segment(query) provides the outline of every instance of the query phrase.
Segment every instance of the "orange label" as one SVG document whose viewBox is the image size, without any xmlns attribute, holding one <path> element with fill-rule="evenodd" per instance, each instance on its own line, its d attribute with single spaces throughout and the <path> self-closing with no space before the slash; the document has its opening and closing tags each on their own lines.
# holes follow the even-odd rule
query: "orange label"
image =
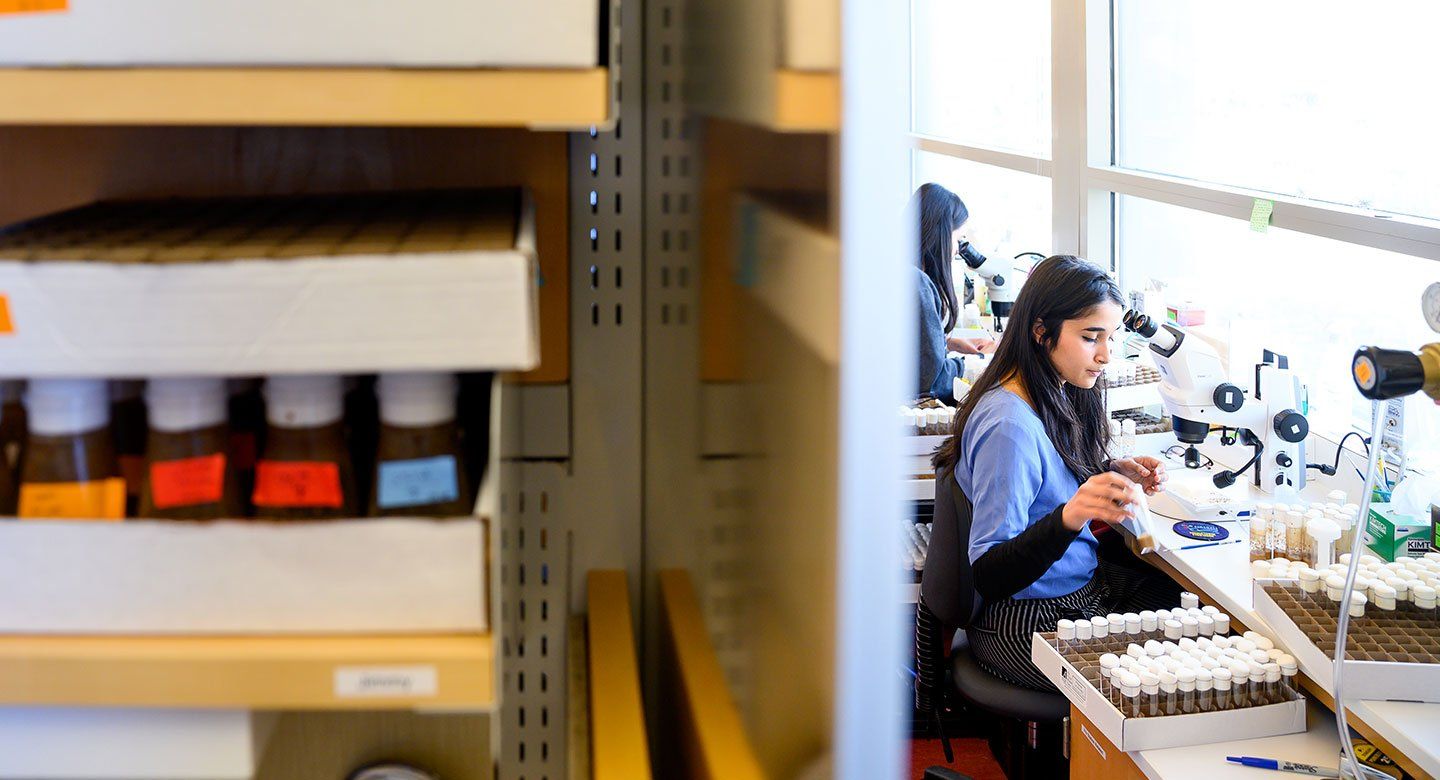
<svg viewBox="0 0 1440 780">
<path fill-rule="evenodd" d="M 212 455 L 168 461 L 155 462 L 150 465 L 150 480 L 152 499 L 156 508 L 162 509 L 216 503 L 223 498 L 226 455 L 219 453 Z"/>
<path fill-rule="evenodd" d="M 343 506 L 343 497 L 337 463 L 305 461 L 294 462 L 261 460 L 256 465 L 256 472 L 253 502 L 258 507 L 312 507 L 339 508 Z"/>
<path fill-rule="evenodd" d="M 0 294 L 0 335 L 10 335 L 14 333 L 14 328 L 9 306 L 7 296 Z"/>
<path fill-rule="evenodd" d="M 0 14 L 16 14 L 45 12 L 64 11 L 68 10 L 68 0 L 0 0 Z"/>
<path fill-rule="evenodd" d="M 27 483 L 20 486 L 18 516 L 25 519 L 78 519 L 123 520 L 126 494 L 124 479 L 117 477 L 87 482 L 61 483 Z"/>
</svg>

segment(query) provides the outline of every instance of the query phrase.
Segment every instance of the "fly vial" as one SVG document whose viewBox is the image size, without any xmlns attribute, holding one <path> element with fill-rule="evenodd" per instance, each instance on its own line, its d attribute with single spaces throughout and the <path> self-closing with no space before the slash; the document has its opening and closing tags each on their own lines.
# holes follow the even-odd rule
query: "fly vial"
<svg viewBox="0 0 1440 780">
<path fill-rule="evenodd" d="M 1234 708 L 1231 699 L 1232 674 L 1228 668 L 1220 667 L 1211 671 L 1213 688 L 1212 709 L 1217 710 L 1228 710 Z"/>
<path fill-rule="evenodd" d="M 1158 630 L 1158 617 L 1155 611 L 1146 610 L 1139 613 L 1141 624 L 1142 632 L 1153 632 Z"/>
<path fill-rule="evenodd" d="M 1108 634 L 1108 623 L 1105 617 L 1101 616 L 1097 616 L 1090 619 L 1092 638 L 1099 639 L 1105 638 Z"/>
<path fill-rule="evenodd" d="M 1055 648 L 1058 652 L 1062 652 L 1070 647 L 1076 641 L 1076 625 L 1075 621 L 1068 619 L 1061 619 L 1057 621 L 1056 634 L 1055 638 L 1056 642 Z"/>
<path fill-rule="evenodd" d="M 1197 595 L 1188 591 L 1180 593 L 1180 606 L 1187 610 L 1199 607 L 1199 599 Z"/>
<path fill-rule="evenodd" d="M 1177 715 L 1177 692 L 1178 674 L 1168 668 L 1159 675 L 1161 698 L 1161 710 L 1164 715 Z"/>
<path fill-rule="evenodd" d="M 1213 709 L 1212 692 L 1214 680 L 1212 671 L 1204 668 L 1195 671 L 1196 711 L 1203 712 L 1209 712 Z"/>
<path fill-rule="evenodd" d="M 1140 675 L 1143 714 L 1150 717 L 1159 716 L 1159 690 L 1160 680 L 1158 674 L 1147 672 Z"/>
<path fill-rule="evenodd" d="M 1250 558 L 1251 562 L 1270 559 L 1270 553 L 1268 543 L 1267 530 L 1274 513 L 1274 505 L 1267 502 L 1257 504 L 1256 511 L 1251 516 L 1249 523 L 1250 545 Z"/>
<path fill-rule="evenodd" d="M 1141 690 L 1140 677 L 1131 671 L 1123 670 L 1118 672 L 1119 688 L 1124 701 L 1122 711 L 1126 717 L 1140 717 L 1140 696 Z"/>
</svg>

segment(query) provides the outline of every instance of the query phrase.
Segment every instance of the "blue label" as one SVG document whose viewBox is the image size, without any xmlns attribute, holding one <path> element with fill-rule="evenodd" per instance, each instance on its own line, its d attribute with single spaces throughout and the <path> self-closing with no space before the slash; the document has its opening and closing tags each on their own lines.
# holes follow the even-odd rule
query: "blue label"
<svg viewBox="0 0 1440 780">
<path fill-rule="evenodd" d="M 382 462 L 378 468 L 377 503 L 380 508 L 387 509 L 429 505 L 452 501 L 459 498 L 455 456 L 446 455 L 436 457 Z"/>
</svg>

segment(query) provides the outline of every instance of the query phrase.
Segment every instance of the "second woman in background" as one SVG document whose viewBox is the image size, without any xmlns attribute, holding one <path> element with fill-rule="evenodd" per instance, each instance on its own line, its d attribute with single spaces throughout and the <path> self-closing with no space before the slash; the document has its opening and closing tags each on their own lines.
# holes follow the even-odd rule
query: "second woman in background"
<svg viewBox="0 0 1440 780">
<path fill-rule="evenodd" d="M 948 403 L 954 403 L 954 380 L 963 375 L 962 359 L 948 354 L 952 351 L 967 354 L 983 354 L 994 350 L 994 342 L 987 339 L 948 338 L 959 319 L 962 303 L 957 296 L 952 264 L 960 243 L 965 239 L 964 227 L 969 217 L 968 209 L 957 195 L 939 184 L 927 183 L 918 188 L 911 201 L 911 210 L 918 223 L 918 259 L 916 270 L 919 322 L 919 374 L 916 395 L 932 397 Z"/>
</svg>

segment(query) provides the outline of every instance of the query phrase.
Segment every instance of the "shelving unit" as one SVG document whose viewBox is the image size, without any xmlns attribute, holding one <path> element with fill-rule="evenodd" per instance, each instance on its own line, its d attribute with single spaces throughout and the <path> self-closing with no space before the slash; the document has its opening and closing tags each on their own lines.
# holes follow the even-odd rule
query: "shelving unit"
<svg viewBox="0 0 1440 780">
<path fill-rule="evenodd" d="M 220 125 L 525 127 L 535 129 L 580 129 L 606 123 L 610 117 L 609 73 L 605 68 L 404 70 L 377 68 L 233 68 L 0 69 L 0 125 Z"/>
<path fill-rule="evenodd" d="M 762 306 L 826 362 L 833 365 L 839 362 L 839 241 L 824 225 L 825 204 L 809 197 L 752 195 L 743 197 L 736 204 L 740 246 L 736 275 L 738 283 Z"/>
<path fill-rule="evenodd" d="M 247 709 L 350 710 L 438 709 L 484 711 L 495 707 L 493 639 L 489 635 L 359 637 L 117 638 L 81 637 L 0 637 L 0 703 L 8 705 L 239 708 Z"/>
</svg>

